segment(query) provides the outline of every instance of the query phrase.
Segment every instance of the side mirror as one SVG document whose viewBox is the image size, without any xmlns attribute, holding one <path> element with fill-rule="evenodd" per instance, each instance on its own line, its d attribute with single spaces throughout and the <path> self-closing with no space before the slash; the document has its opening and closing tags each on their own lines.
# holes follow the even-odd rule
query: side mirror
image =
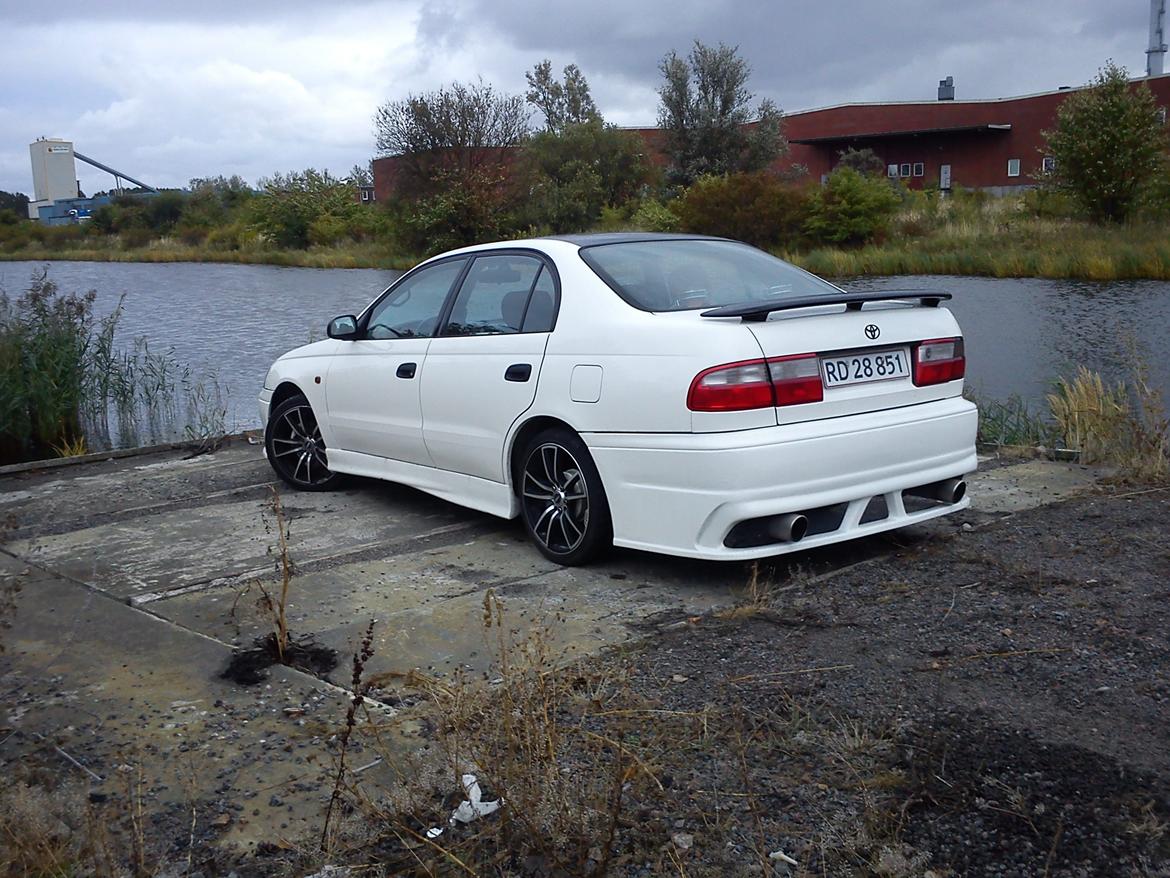
<svg viewBox="0 0 1170 878">
<path fill-rule="evenodd" d="M 352 340 L 356 338 L 358 333 L 356 317 L 352 315 L 338 316 L 329 322 L 327 329 L 328 338 L 346 340 Z"/>
</svg>

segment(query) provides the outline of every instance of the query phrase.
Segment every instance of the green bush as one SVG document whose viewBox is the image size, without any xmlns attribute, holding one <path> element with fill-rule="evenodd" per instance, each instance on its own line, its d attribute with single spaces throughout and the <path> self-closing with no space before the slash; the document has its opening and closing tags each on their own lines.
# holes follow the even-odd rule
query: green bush
<svg viewBox="0 0 1170 878">
<path fill-rule="evenodd" d="M 513 174 L 514 182 L 523 193 L 518 202 L 517 221 L 520 226 L 546 227 L 555 233 L 582 231 L 598 223 L 604 208 L 629 201 L 640 187 L 648 181 L 652 172 L 643 155 L 644 147 L 639 136 L 605 124 L 598 118 L 535 134 L 525 143 Z"/>
<path fill-rule="evenodd" d="M 850 168 L 837 168 L 829 177 L 826 183 L 812 194 L 809 204 L 809 215 L 805 225 L 806 232 L 813 241 L 843 245 L 856 245 L 883 238 L 901 202 L 899 195 L 886 180 L 863 175 Z"/>
<path fill-rule="evenodd" d="M 325 213 L 315 219 L 310 225 L 308 231 L 308 240 L 311 245 L 320 246 L 334 246 L 349 237 L 347 224 L 346 220 L 331 213 Z"/>
<path fill-rule="evenodd" d="M 1025 213 L 1043 219 L 1065 219 L 1077 216 L 1080 212 L 1076 203 L 1068 194 L 1056 189 L 1047 186 L 1028 190 L 1023 195 L 1022 206 Z"/>
<path fill-rule="evenodd" d="M 807 218 L 809 202 L 806 190 L 789 185 L 764 172 L 705 177 L 698 179 L 674 204 L 673 211 L 678 217 L 680 228 L 685 231 L 731 238 L 762 247 L 791 247 L 798 241 Z"/>
<path fill-rule="evenodd" d="M 500 169 L 474 169 L 443 172 L 436 176 L 437 193 L 412 202 L 402 202 L 396 210 L 394 235 L 400 247 L 407 252 L 424 256 L 475 243 L 509 237 L 518 228 L 508 206 L 504 175 Z"/>
<path fill-rule="evenodd" d="M 677 232 L 680 227 L 679 217 L 666 205 L 652 198 L 642 200 L 624 227 L 640 231 L 655 232 Z"/>
</svg>

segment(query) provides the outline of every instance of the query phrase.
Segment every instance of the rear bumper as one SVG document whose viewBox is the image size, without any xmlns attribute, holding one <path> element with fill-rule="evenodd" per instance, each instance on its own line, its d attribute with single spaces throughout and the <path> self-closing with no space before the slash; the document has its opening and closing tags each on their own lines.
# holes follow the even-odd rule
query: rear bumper
<svg viewBox="0 0 1170 878">
<path fill-rule="evenodd" d="M 912 524 L 967 507 L 969 500 L 909 513 L 902 505 L 901 490 L 964 475 L 975 470 L 977 411 L 972 403 L 957 397 L 890 410 L 760 429 L 710 434 L 584 434 L 609 496 L 616 545 L 695 558 L 737 560 L 757 558 L 810 548 Z M 836 505 L 849 504 L 840 526 L 831 532 L 811 535 L 799 542 L 737 548 L 725 547 L 724 540 L 737 522 Z M 861 524 L 866 504 L 878 495 L 886 498 L 888 517 Z"/>
</svg>

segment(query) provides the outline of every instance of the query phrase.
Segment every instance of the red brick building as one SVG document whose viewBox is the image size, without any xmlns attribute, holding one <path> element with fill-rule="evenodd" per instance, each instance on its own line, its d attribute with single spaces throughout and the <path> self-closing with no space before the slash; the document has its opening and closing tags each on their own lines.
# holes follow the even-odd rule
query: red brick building
<svg viewBox="0 0 1170 878">
<path fill-rule="evenodd" d="M 1002 191 L 1032 184 L 1045 159 L 1043 131 L 1053 128 L 1059 104 L 1077 88 L 1003 99 L 865 104 L 850 104 L 793 113 L 785 116 L 785 132 L 791 147 L 783 162 L 805 165 L 815 180 L 832 170 L 842 149 L 872 149 L 886 165 L 889 176 L 903 178 L 913 188 L 928 186 L 978 188 Z M 1148 84 L 1164 114 L 1170 104 L 1170 74 L 1133 81 Z"/>
<path fill-rule="evenodd" d="M 912 188 L 976 188 L 1002 192 L 1031 185 L 1045 161 L 1043 131 L 1053 128 L 1058 107 L 1067 96 L 1078 89 L 1063 89 L 1031 95 L 999 99 L 850 104 L 790 113 L 784 117 L 785 134 L 789 142 L 789 151 L 774 167 L 779 172 L 794 164 L 804 165 L 814 181 L 824 178 L 835 166 L 842 150 L 870 148 L 884 162 L 889 176 L 903 179 Z M 385 202 L 395 191 L 398 157 L 376 159 L 373 164 L 376 199 Z M 1170 74 L 1136 79 L 1132 84 L 1147 83 L 1164 115 L 1170 104 Z M 654 128 L 631 129 L 642 136 L 653 163 L 664 166 L 661 130 Z M 940 96 L 946 87 L 940 83 Z"/>
</svg>

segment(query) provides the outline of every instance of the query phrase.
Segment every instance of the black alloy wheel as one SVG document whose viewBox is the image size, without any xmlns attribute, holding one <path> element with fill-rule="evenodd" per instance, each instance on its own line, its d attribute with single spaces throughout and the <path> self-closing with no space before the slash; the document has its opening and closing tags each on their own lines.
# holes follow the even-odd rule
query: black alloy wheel
<svg viewBox="0 0 1170 878">
<path fill-rule="evenodd" d="M 279 477 L 286 483 L 299 490 L 316 491 L 326 490 L 336 485 L 340 476 L 329 469 L 326 449 L 317 420 L 307 399 L 302 396 L 294 396 L 277 405 L 270 414 L 265 433 L 265 443 L 268 460 Z"/>
<path fill-rule="evenodd" d="M 608 505 L 600 477 L 584 443 L 568 430 L 555 428 L 541 432 L 528 443 L 522 456 L 518 474 L 518 487 L 524 523 L 537 548 L 549 559 L 566 566 L 583 565 L 597 556 L 612 543 L 612 527 Z"/>
</svg>

